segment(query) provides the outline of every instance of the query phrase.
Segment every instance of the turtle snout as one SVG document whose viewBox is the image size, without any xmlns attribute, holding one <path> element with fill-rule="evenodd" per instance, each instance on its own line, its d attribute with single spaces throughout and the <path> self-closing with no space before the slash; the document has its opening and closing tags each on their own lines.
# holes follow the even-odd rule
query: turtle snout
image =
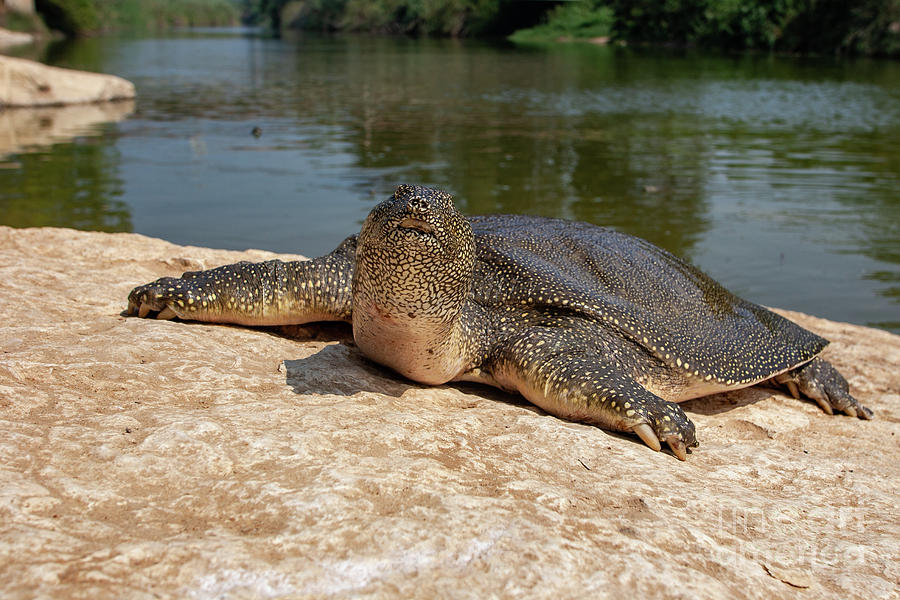
<svg viewBox="0 0 900 600">
<path fill-rule="evenodd" d="M 407 202 L 406 208 L 408 212 L 415 216 L 423 216 L 427 215 L 431 212 L 429 203 L 426 199 L 419 197 L 412 197 Z"/>
<path fill-rule="evenodd" d="M 414 196 L 405 200 L 398 208 L 397 215 L 398 222 L 397 227 L 401 229 L 412 229 L 424 233 L 431 234 L 435 232 L 436 227 L 435 212 L 427 199 L 418 196 Z"/>
<path fill-rule="evenodd" d="M 434 233 L 437 228 L 438 221 L 436 212 L 428 199 L 416 196 L 408 199 L 401 208 L 398 215 L 399 220 L 398 227 L 402 229 L 414 229 L 424 233 L 430 234 Z"/>
</svg>

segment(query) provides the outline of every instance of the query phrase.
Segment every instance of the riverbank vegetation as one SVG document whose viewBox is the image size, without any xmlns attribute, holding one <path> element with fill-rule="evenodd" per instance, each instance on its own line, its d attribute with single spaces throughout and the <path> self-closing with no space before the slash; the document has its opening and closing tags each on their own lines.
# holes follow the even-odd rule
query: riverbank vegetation
<svg viewBox="0 0 900 600">
<path fill-rule="evenodd" d="M 728 50 L 760 50 L 792 53 L 900 56 L 900 0 L 685 0 L 576 0 L 569 2 L 517 2 L 513 0 L 242 0 L 245 17 L 255 22 L 267 24 L 276 29 L 284 27 L 336 31 L 360 31 L 461 36 L 470 35 L 512 35 L 513 42 L 544 43 L 560 40 L 589 39 L 631 44 L 656 44 L 709 47 Z"/>
<path fill-rule="evenodd" d="M 515 19 L 509 10 L 510 0 L 243 0 L 246 19 L 275 29 L 292 28 L 313 30 L 369 32 L 420 35 L 442 35 L 455 37 L 497 33 L 505 25 L 503 21 Z M 535 11 L 526 3 L 522 10 L 530 14 Z"/>
<path fill-rule="evenodd" d="M 240 13 L 238 4 L 231 0 L 119 0 L 112 2 L 105 0 L 35 0 L 36 10 L 48 27 L 68 35 L 83 35 L 115 30 L 154 30 L 180 26 L 213 26 L 234 24 L 238 22 Z"/>
<path fill-rule="evenodd" d="M 900 52 L 900 0 L 781 0 L 774 2 L 763 0 L 668 0 L 662 3 L 652 0 L 608 0 L 616 15 L 615 37 L 630 42 L 670 43 L 742 50 L 753 49 L 808 54 L 873 54 L 896 55 Z"/>
<path fill-rule="evenodd" d="M 0 0 L 0 27 L 9 31 L 45 34 L 47 29 L 39 15 L 35 14 L 27 14 L 7 9 Z"/>
<path fill-rule="evenodd" d="M 758 50 L 800 54 L 828 54 L 900 56 L 900 0 L 665 0 L 572 0 L 567 2 L 499 0 L 115 0 L 35 0 L 35 5 L 47 27 L 73 36 L 113 30 L 150 30 L 181 26 L 227 25 L 236 23 L 241 13 L 245 21 L 269 26 L 273 29 L 292 28 L 326 31 L 358 31 L 416 35 L 471 36 L 509 36 L 515 43 L 550 43 L 562 40 L 586 40 L 624 44 L 654 44 L 707 47 L 728 50 Z M 39 31 L 44 27 L 39 20 L 0 10 L 0 25 L 16 30 Z"/>
<path fill-rule="evenodd" d="M 542 22 L 535 26 L 517 30 L 509 37 L 513 42 L 528 44 L 561 41 L 585 40 L 606 42 L 610 40 L 616 22 L 614 10 L 608 5 L 586 1 L 567 3 L 554 7 L 542 16 Z"/>
</svg>

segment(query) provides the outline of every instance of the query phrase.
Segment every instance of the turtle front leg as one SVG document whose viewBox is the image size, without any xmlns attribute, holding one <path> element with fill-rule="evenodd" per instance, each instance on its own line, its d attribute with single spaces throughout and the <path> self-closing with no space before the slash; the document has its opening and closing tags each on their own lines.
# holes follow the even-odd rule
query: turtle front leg
<svg viewBox="0 0 900 600">
<path fill-rule="evenodd" d="M 828 362 L 818 357 L 802 366 L 775 377 L 775 381 L 787 387 L 792 396 L 799 399 L 801 395 L 813 400 L 828 414 L 832 415 L 836 411 L 842 412 L 849 416 L 867 420 L 873 419 L 874 414 L 871 410 L 857 401 L 849 392 L 849 385 L 844 377 Z"/>
<path fill-rule="evenodd" d="M 278 325 L 299 324 L 316 321 L 349 321 L 351 314 L 351 285 L 354 261 L 355 238 L 350 238 L 329 255 L 309 261 L 284 262 L 275 260 L 260 263 L 242 262 L 203 271 L 186 272 L 179 278 L 165 277 L 133 289 L 129 295 L 127 314 L 160 319 L 179 318 L 189 320 L 247 325 Z"/>
<path fill-rule="evenodd" d="M 559 349 L 552 335 L 544 337 L 539 333 L 510 341 L 494 351 L 482 372 L 471 378 L 496 385 L 504 389 L 517 391 L 531 402 L 549 413 L 565 419 L 590 423 L 609 430 L 635 433 L 653 450 L 660 451 L 662 442 L 667 443 L 675 456 L 686 461 L 687 449 L 698 446 L 694 425 L 677 404 L 665 400 L 648 391 L 618 365 L 599 354 L 578 349 Z"/>
</svg>

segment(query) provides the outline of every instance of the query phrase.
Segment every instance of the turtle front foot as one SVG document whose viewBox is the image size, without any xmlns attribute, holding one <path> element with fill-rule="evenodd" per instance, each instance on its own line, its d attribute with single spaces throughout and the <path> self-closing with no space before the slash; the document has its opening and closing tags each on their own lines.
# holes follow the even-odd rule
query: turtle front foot
<svg viewBox="0 0 900 600">
<path fill-rule="evenodd" d="M 817 357 L 801 367 L 777 376 L 774 380 L 780 384 L 785 385 L 794 398 L 806 397 L 815 401 L 825 413 L 832 415 L 837 411 L 852 417 L 868 420 L 872 419 L 874 415 L 873 411 L 861 404 L 849 394 L 849 385 L 842 375 L 828 362 Z"/>
<path fill-rule="evenodd" d="M 127 312 L 128 316 L 137 316 L 141 318 L 152 317 L 163 320 L 169 320 L 180 316 L 173 307 L 180 303 L 184 307 L 185 299 L 182 280 L 176 278 L 164 277 L 150 283 L 134 288 L 129 295 Z"/>
<path fill-rule="evenodd" d="M 677 404 L 661 400 L 651 405 L 646 404 L 635 412 L 634 417 L 638 421 L 630 426 L 631 430 L 649 447 L 658 452 L 661 448 L 661 442 L 666 442 L 676 458 L 683 461 L 687 459 L 687 449 L 699 446 L 694 425 Z"/>
</svg>

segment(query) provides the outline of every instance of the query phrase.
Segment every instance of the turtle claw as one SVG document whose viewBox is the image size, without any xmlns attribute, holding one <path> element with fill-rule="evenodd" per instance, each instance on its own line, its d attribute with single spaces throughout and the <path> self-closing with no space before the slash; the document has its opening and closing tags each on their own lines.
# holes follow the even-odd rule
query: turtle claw
<svg viewBox="0 0 900 600">
<path fill-rule="evenodd" d="M 796 369 L 783 374 L 776 378 L 777 382 L 787 386 L 793 395 L 797 397 L 792 389 L 797 388 L 802 395 L 815 401 L 826 414 L 830 415 L 842 413 L 854 418 L 869 420 L 873 418 L 873 412 L 855 399 L 849 392 L 849 384 L 831 364 L 818 357 Z"/>
<path fill-rule="evenodd" d="M 676 458 L 683 461 L 687 458 L 688 449 L 699 445 L 696 438 L 694 425 L 676 404 L 659 400 L 659 404 L 655 405 L 650 404 L 637 410 L 635 417 L 636 423 L 630 428 L 648 447 L 657 452 L 661 450 L 663 441 L 667 444 Z"/>
<path fill-rule="evenodd" d="M 177 314 L 169 307 L 167 306 L 161 310 L 156 317 L 157 320 L 170 320 L 177 317 Z"/>
<path fill-rule="evenodd" d="M 646 445 L 655 451 L 661 451 L 661 446 L 660 441 L 648 423 L 639 423 L 633 427 L 633 432 L 639 436 Z"/>
<path fill-rule="evenodd" d="M 687 455 L 687 450 L 686 446 L 682 440 L 675 436 L 669 436 L 666 440 L 671 450 L 676 457 L 677 458 L 682 461 L 686 461 Z"/>
<path fill-rule="evenodd" d="M 824 412 L 830 416 L 834 414 L 833 409 L 824 397 L 818 397 L 814 399 L 818 405 Z M 798 395 L 794 397 L 799 399 Z"/>
<path fill-rule="evenodd" d="M 153 282 L 134 288 L 129 295 L 127 314 L 141 318 L 154 318 L 158 320 L 170 320 L 179 316 L 171 306 L 175 299 L 173 293 L 174 287 L 178 282 L 173 278 L 161 278 Z"/>
<path fill-rule="evenodd" d="M 792 381 L 787 381 L 786 384 L 788 389 L 790 393 L 794 399 L 800 399 L 800 392 L 798 387 L 796 383 Z M 831 415 L 830 411 L 826 411 L 830 413 Z"/>
<path fill-rule="evenodd" d="M 633 427 L 633 432 L 649 447 L 657 452 L 661 450 L 661 444 L 659 439 L 649 424 L 645 423 L 641 423 Z M 676 435 L 670 435 L 665 440 L 675 457 L 682 461 L 686 461 L 687 455 L 687 444 Z"/>
</svg>

